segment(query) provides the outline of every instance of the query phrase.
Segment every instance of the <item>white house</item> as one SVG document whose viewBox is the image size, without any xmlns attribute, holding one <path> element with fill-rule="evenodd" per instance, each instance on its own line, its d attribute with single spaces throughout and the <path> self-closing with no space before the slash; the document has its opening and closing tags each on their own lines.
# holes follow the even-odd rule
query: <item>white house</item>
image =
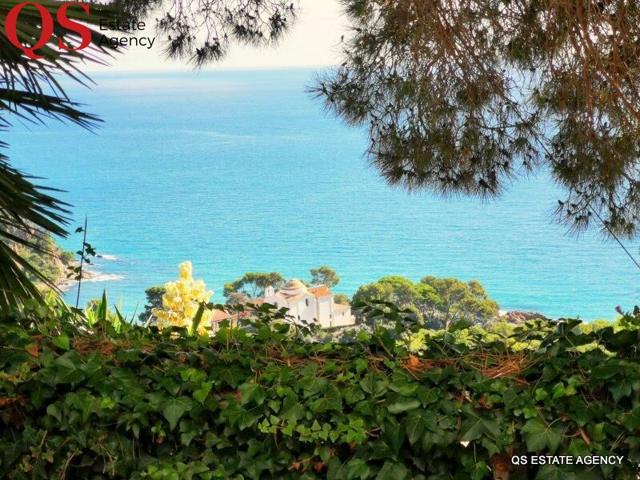
<svg viewBox="0 0 640 480">
<path fill-rule="evenodd" d="M 292 279 L 285 284 L 277 293 L 273 287 L 266 288 L 263 301 L 274 305 L 279 308 L 285 307 L 289 310 L 289 314 L 295 319 L 318 325 L 322 328 L 329 328 L 355 325 L 355 318 L 351 313 L 351 309 L 349 305 L 335 303 L 333 294 L 329 288 L 323 285 L 312 287 L 306 287 L 300 280 Z"/>
</svg>

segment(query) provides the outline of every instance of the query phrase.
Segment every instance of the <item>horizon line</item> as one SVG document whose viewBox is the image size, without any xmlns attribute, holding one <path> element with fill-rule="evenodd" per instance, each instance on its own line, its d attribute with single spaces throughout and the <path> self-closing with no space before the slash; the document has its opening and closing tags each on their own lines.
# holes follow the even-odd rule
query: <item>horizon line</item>
<svg viewBox="0 0 640 480">
<path fill-rule="evenodd" d="M 190 68 L 186 64 L 182 69 L 181 67 L 175 68 L 176 67 L 145 69 L 128 69 L 118 70 L 105 67 L 98 69 L 92 69 L 84 70 L 84 73 L 92 75 L 101 74 L 115 75 L 142 74 L 177 73 L 195 73 L 232 72 L 262 71 L 307 70 L 336 68 L 339 64 L 323 64 L 321 65 L 298 65 L 284 66 L 280 65 L 274 66 L 237 66 L 229 67 L 225 66 L 203 67 L 199 67 L 195 66 Z"/>
</svg>

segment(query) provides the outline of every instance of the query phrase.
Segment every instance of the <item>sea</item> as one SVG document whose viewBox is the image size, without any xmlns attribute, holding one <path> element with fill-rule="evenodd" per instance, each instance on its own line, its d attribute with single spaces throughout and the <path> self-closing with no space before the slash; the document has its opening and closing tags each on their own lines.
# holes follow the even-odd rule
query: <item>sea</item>
<svg viewBox="0 0 640 480">
<path fill-rule="evenodd" d="M 130 315 L 143 308 L 146 288 L 176 279 L 178 263 L 191 260 L 196 278 L 203 279 L 214 292 L 213 301 L 223 303 L 222 286 L 250 271 L 277 271 L 289 278 L 309 279 L 309 269 L 323 265 L 332 266 L 342 278 L 335 292 L 353 294 L 359 286 L 387 275 L 401 275 L 416 281 L 427 275 L 480 281 L 503 310 L 537 311 L 551 317 L 578 317 L 586 320 L 615 318 L 616 305 L 628 310 L 640 301 L 640 273 L 619 245 L 594 230 L 576 237 L 555 221 L 553 210 L 564 194 L 545 172 L 514 180 L 499 199 L 489 200 L 464 197 L 443 198 L 430 192 L 411 193 L 388 185 L 366 158 L 367 129 L 348 126 L 332 115 L 308 91 L 320 69 L 284 69 L 280 70 L 204 71 L 96 74 L 91 89 L 69 84 L 68 95 L 104 121 L 92 131 L 51 120 L 43 125 L 17 121 L 5 136 L 12 165 L 41 178 L 38 183 L 66 191 L 57 195 L 72 206 L 71 231 L 88 219 L 87 240 L 101 255 L 92 267 L 101 275 L 81 288 L 81 305 L 106 291 L 111 302 Z M 78 250 L 83 239 L 76 233 L 58 241 L 68 250 Z M 632 254 L 639 257 L 637 241 L 624 243 Z M 71 289 L 66 296 L 73 304 L 76 291 Z"/>
</svg>

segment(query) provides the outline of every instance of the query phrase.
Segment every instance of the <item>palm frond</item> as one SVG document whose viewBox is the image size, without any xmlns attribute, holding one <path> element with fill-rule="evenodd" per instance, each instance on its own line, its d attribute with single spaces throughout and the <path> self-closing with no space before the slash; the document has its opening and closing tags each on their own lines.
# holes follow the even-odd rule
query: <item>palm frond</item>
<svg viewBox="0 0 640 480">
<path fill-rule="evenodd" d="M 0 311 L 18 305 L 31 298 L 41 299 L 40 293 L 29 277 L 29 273 L 43 283 L 55 288 L 44 275 L 18 254 L 15 247 L 23 247 L 47 256 L 50 252 L 39 246 L 33 239 L 44 232 L 60 236 L 66 236 L 65 226 L 68 221 L 68 205 L 49 194 L 57 191 L 52 189 L 34 184 L 36 178 L 27 175 L 11 167 L 6 156 L 0 153 Z M 0 147 L 6 146 L 0 141 Z"/>
</svg>

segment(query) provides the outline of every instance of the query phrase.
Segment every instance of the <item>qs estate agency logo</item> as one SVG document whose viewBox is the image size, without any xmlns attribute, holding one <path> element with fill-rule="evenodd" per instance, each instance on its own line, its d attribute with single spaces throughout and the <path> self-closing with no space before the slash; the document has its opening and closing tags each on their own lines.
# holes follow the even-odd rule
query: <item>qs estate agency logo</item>
<svg viewBox="0 0 640 480">
<path fill-rule="evenodd" d="M 49 43 L 54 33 L 54 19 L 51 10 L 36 2 L 21 2 L 12 7 L 6 16 L 4 28 L 7 39 L 26 56 L 31 59 L 39 59 L 44 57 L 35 52 Z M 82 50 L 90 45 L 92 38 L 91 30 L 85 25 L 69 18 L 69 7 L 80 8 L 88 15 L 90 14 L 90 5 L 85 3 L 68 2 L 60 4 L 55 13 L 57 24 L 65 30 L 80 35 L 80 45 L 72 46 L 65 43 L 63 36 L 58 36 L 58 48 L 69 51 Z M 39 24 L 40 28 L 39 36 L 32 45 L 25 45 L 18 35 L 21 15 L 26 8 L 36 10 L 40 18 Z"/>
<path fill-rule="evenodd" d="M 57 40 L 57 47 L 62 50 L 71 51 L 77 51 L 88 47 L 92 42 L 99 47 L 106 47 L 114 49 L 130 47 L 143 47 L 150 50 L 156 41 L 156 36 L 143 36 L 146 29 L 146 22 L 137 20 L 123 21 L 116 19 L 99 18 L 99 32 L 92 31 L 88 26 L 78 21 L 78 17 L 84 12 L 88 21 L 91 14 L 89 3 L 73 2 L 61 2 L 57 8 L 51 6 L 49 1 L 47 7 L 35 1 L 27 1 L 17 4 L 11 8 L 5 18 L 4 30 L 7 38 L 13 46 L 19 49 L 29 58 L 36 60 L 44 57 L 36 52 L 49 44 L 55 32 Z M 64 38 L 65 32 L 73 34 L 74 39 L 79 37 L 80 41 L 78 45 L 73 46 L 67 43 Z M 98 26 L 97 18 L 92 22 L 87 22 Z M 21 25 L 30 27 L 20 29 Z M 107 35 L 103 31 L 113 32 Z M 70 12 L 70 8 L 76 9 Z"/>
</svg>

